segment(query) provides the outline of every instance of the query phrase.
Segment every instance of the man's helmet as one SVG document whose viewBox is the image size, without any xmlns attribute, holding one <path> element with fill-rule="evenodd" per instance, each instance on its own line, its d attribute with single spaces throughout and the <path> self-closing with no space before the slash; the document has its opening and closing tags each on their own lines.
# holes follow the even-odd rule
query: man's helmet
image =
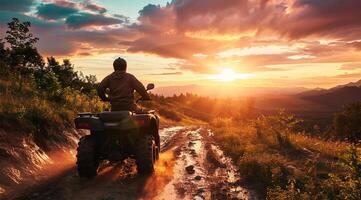
<svg viewBox="0 0 361 200">
<path fill-rule="evenodd" d="M 125 71 L 126 71 L 127 65 L 127 63 L 125 59 L 118 57 L 120 58 L 115 59 L 113 63 L 114 70 Z"/>
</svg>

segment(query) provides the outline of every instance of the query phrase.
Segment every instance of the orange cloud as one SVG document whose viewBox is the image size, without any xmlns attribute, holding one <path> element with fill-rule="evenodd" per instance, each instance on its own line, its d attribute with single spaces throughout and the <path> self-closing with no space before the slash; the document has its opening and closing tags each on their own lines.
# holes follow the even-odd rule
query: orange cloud
<svg viewBox="0 0 361 200">
<path fill-rule="evenodd" d="M 228 0 L 174 0 L 164 6 L 149 4 L 139 11 L 139 17 L 134 23 L 130 24 L 129 19 L 123 15 L 109 14 L 105 8 L 90 1 L 83 3 L 76 3 L 72 1 L 47 1 L 62 7 L 77 9 L 77 13 L 62 15 L 63 20 L 53 21 L 42 21 L 37 17 L 16 13 L 36 23 L 34 27 L 36 34 L 40 39 L 40 50 L 46 54 L 61 55 L 73 55 L 112 52 L 121 52 L 153 54 L 163 57 L 180 59 L 176 68 L 201 73 L 214 71 L 217 67 L 230 64 L 240 70 L 251 71 L 276 71 L 289 70 L 284 67 L 273 67 L 269 65 L 309 63 L 350 63 L 359 62 L 361 31 L 361 0 L 355 0 Z M 14 13 L 13 9 L 0 14 L 1 22 L 10 16 L 9 12 Z M 285 51 L 272 52 L 272 47 L 284 47 Z M 229 52 L 238 48 L 227 56 L 222 56 L 222 53 Z"/>
</svg>

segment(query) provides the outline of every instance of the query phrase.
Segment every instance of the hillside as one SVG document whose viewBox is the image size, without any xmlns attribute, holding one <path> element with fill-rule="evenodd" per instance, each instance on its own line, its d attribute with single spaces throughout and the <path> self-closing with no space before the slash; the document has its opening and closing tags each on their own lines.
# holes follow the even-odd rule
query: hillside
<svg viewBox="0 0 361 200">
<path fill-rule="evenodd" d="M 346 87 L 350 87 L 354 86 L 357 87 L 361 87 L 361 80 L 359 80 L 359 81 L 347 83 L 348 84 L 339 85 L 329 89 L 329 90 L 333 91 L 331 90 L 335 90 Z"/>
<path fill-rule="evenodd" d="M 319 88 L 315 88 L 317 89 L 313 89 L 309 90 L 296 94 L 296 96 L 301 97 L 306 97 L 311 96 L 324 94 L 330 91 L 326 90 L 328 89 Z"/>
<path fill-rule="evenodd" d="M 331 108 L 336 109 L 336 110 L 340 108 L 344 105 L 353 102 L 361 100 L 361 87 L 353 86 L 346 86 L 340 88 L 327 90 L 327 92 L 324 92 L 320 94 L 304 96 L 303 99 L 311 101 L 319 104 L 326 105 Z"/>
<path fill-rule="evenodd" d="M 331 92 L 333 92 L 340 89 L 347 87 L 361 87 L 361 80 L 358 81 L 354 82 L 352 82 L 348 83 L 339 85 L 336 86 L 328 89 L 321 88 L 317 88 L 298 93 L 298 94 L 295 95 L 301 97 L 313 96 L 325 94 Z"/>
</svg>

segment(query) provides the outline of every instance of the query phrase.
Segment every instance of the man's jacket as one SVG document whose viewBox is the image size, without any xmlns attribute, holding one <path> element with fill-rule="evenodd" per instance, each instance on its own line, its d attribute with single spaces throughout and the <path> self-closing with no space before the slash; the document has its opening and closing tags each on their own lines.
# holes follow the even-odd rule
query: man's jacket
<svg viewBox="0 0 361 200">
<path fill-rule="evenodd" d="M 113 73 L 104 78 L 101 82 L 98 87 L 98 94 L 100 98 L 104 101 L 110 101 L 111 105 L 119 105 L 117 104 L 128 105 L 130 107 L 134 105 L 134 90 L 138 92 L 142 97 L 143 100 L 148 100 L 150 99 L 149 95 L 146 91 L 145 87 L 143 85 L 136 77 L 131 74 L 127 73 L 124 71 L 114 71 Z M 107 87 L 110 90 L 107 93 Z M 105 95 L 108 94 L 108 96 Z"/>
</svg>

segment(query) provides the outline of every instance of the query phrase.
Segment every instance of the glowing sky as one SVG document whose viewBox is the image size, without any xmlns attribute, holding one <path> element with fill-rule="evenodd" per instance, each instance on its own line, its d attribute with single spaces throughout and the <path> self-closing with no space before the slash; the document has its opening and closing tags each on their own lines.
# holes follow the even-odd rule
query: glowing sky
<svg viewBox="0 0 361 200">
<path fill-rule="evenodd" d="M 145 82 L 154 82 L 161 85 L 216 84 L 225 80 L 230 84 L 253 87 L 328 87 L 361 79 L 361 0 L 173 0 L 168 2 L 164 0 L 76 0 L 0 0 L 0 18 L 1 36 L 5 31 L 6 23 L 13 17 L 32 22 L 32 30 L 39 39 L 39 51 L 48 56 L 52 55 L 58 58 L 70 58 L 78 70 L 97 75 L 99 80 L 111 72 L 114 58 L 121 56 L 127 59 L 130 71 Z"/>
</svg>

